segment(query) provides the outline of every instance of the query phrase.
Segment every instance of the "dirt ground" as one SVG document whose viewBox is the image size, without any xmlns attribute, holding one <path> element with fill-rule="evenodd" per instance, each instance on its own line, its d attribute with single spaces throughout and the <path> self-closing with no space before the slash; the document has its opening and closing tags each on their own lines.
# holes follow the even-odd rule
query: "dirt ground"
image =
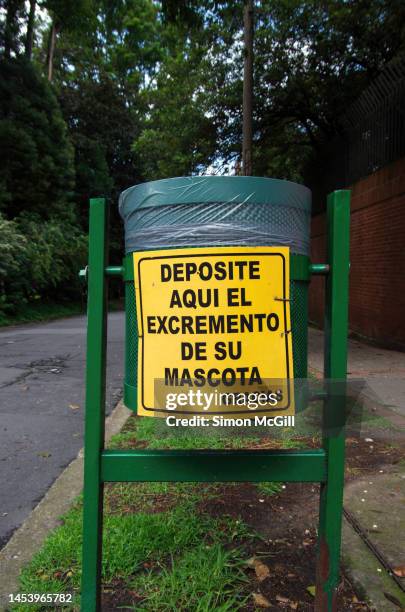
<svg viewBox="0 0 405 612">
<path fill-rule="evenodd" d="M 216 495 L 199 504 L 199 511 L 214 516 L 228 516 L 241 519 L 261 536 L 252 543 L 241 542 L 247 559 L 246 574 L 249 580 L 246 586 L 246 593 L 250 596 L 244 608 L 247 612 L 262 609 L 277 611 L 295 610 L 301 612 L 313 610 L 314 602 L 316 543 L 316 533 L 318 517 L 319 486 L 303 483 L 286 483 L 280 491 L 271 495 L 263 494 L 253 483 L 225 484 L 219 487 Z M 399 446 L 388 444 L 384 441 L 348 438 L 346 448 L 346 481 L 374 473 L 400 461 L 403 455 Z M 337 608 L 339 612 L 362 612 L 371 610 L 366 603 L 360 600 L 343 569 L 338 593 Z M 103 593 L 103 612 L 112 612 L 140 602 L 136 593 L 126 590 L 124 585 L 116 584 Z M 160 511 L 171 506 L 174 500 L 160 495 L 157 506 Z M 263 440 L 261 445 L 271 446 L 271 442 Z M 308 440 L 308 446 L 314 446 L 316 442 Z M 127 508 L 134 513 L 137 508 Z"/>
</svg>

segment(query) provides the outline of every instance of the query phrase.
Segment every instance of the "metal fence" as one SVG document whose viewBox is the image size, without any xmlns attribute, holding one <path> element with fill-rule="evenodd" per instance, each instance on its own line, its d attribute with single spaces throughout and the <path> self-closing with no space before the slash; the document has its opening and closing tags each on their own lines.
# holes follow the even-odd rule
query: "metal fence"
<svg viewBox="0 0 405 612">
<path fill-rule="evenodd" d="M 327 193 L 335 189 L 346 188 L 362 178 L 367 176 L 386 165 L 405 155 L 405 58 L 402 57 L 388 64 L 379 76 L 361 95 L 340 120 L 342 127 L 342 133 L 324 146 L 322 154 L 309 170 L 307 182 L 314 192 L 314 211 L 320 209 Z"/>
</svg>

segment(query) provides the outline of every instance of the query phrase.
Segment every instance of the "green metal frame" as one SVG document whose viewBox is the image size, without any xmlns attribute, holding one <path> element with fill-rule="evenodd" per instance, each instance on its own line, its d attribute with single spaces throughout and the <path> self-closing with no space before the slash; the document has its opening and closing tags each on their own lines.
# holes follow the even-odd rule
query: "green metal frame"
<svg viewBox="0 0 405 612">
<path fill-rule="evenodd" d="M 335 612 L 339 574 L 344 468 L 344 411 L 341 398 L 324 399 L 324 436 L 322 448 L 303 450 L 159 450 L 105 450 L 104 446 L 107 291 L 107 277 L 128 278 L 128 266 L 107 266 L 107 203 L 103 198 L 90 200 L 89 253 L 88 271 L 82 271 L 80 275 L 88 277 L 88 314 L 84 486 L 83 532 L 82 612 L 100 611 L 102 519 L 103 513 L 103 486 L 105 482 L 189 481 L 194 482 L 246 481 L 317 482 L 321 484 L 318 552 L 317 561 L 317 585 L 315 601 L 315 612 Z M 305 280 L 314 274 L 326 275 L 325 357 L 324 378 L 341 381 L 346 379 L 347 359 L 349 248 L 350 191 L 342 190 L 330 194 L 327 204 L 327 264 L 308 264 L 307 257 L 297 262 L 297 272 Z M 330 435 L 331 425 L 340 427 L 338 435 Z"/>
</svg>

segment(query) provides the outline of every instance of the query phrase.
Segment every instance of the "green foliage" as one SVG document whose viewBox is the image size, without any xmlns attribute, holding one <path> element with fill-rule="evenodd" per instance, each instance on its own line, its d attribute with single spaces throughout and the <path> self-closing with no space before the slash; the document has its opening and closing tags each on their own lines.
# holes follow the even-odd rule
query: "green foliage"
<svg viewBox="0 0 405 612">
<path fill-rule="evenodd" d="M 0 20 L 0 46 L 2 53 L 6 58 L 10 58 L 11 54 L 15 54 L 18 53 L 19 47 L 23 43 L 24 35 L 21 29 L 21 24 L 26 17 L 26 3 L 22 0 L 0 0 L 1 19 Z"/>
<path fill-rule="evenodd" d="M 89 26 L 93 15 L 94 8 L 94 4 L 93 0 L 75 0 L 74 9 L 73 11 L 71 3 L 65 0 L 40 0 L 39 2 L 43 9 L 47 9 L 49 13 L 61 27 L 71 30 L 84 32 L 85 28 Z"/>
<path fill-rule="evenodd" d="M 323 143 L 339 132 L 342 113 L 389 60 L 404 50 L 404 34 L 405 4 L 399 0 L 361 0 L 357 2 L 330 1 L 326 3 L 292 0 L 267 0 L 255 3 L 254 72 L 254 174 L 301 181 L 306 166 L 318 153 Z M 166 51 L 156 74 L 143 94 L 148 107 L 143 129 L 133 144 L 138 163 L 145 177 L 151 179 L 200 172 L 212 165 L 220 172 L 227 171 L 227 163 L 240 158 L 242 126 L 243 39 L 242 32 L 243 2 L 186 2 L 162 2 L 163 21 L 162 40 Z"/>
<path fill-rule="evenodd" d="M 282 484 L 277 482 L 260 482 L 257 486 L 259 492 L 262 494 L 269 496 L 275 495 L 281 492 L 282 490 Z"/>
<path fill-rule="evenodd" d="M 69 127 L 69 131 L 75 150 L 76 185 L 75 198 L 83 217 L 88 215 L 88 199 L 101 194 L 112 197 L 116 202 L 119 192 L 137 180 L 137 173 L 134 165 L 131 145 L 140 128 L 136 113 L 129 110 L 126 97 L 119 90 L 111 77 L 104 73 L 99 80 L 70 81 L 61 89 L 60 99 L 63 113 Z"/>
<path fill-rule="evenodd" d="M 125 89 L 131 90 L 134 86 L 138 87 L 144 82 L 146 75 L 155 71 L 156 65 L 162 58 L 163 49 L 162 49 L 160 20 L 158 3 L 151 0 L 116 0 L 112 3 L 108 0 L 101 0 L 99 7 L 99 27 L 103 42 L 104 64 L 108 72 L 116 77 Z"/>
<path fill-rule="evenodd" d="M 0 261 L 0 318 L 7 312 L 13 309 L 14 298 L 20 299 L 21 294 L 18 290 L 19 276 L 22 272 L 27 258 L 27 239 L 21 232 L 17 223 L 13 221 L 8 221 L 0 212 L 0 250 L 2 254 Z"/>
<path fill-rule="evenodd" d="M 0 140 L 5 153 L 0 170 L 0 210 L 4 215 L 0 231 L 7 249 L 0 273 L 1 291 L 0 308 L 4 313 L 13 303 L 77 293 L 75 276 L 84 259 L 89 197 L 102 195 L 111 197 L 111 261 L 118 264 L 122 250 L 122 228 L 117 214 L 116 197 L 125 188 L 145 180 L 207 172 L 232 173 L 241 156 L 243 63 L 243 1 L 175 0 L 79 0 L 73 4 L 64 0 L 36 0 L 37 13 L 32 15 L 33 4 L 19 0 L 0 0 Z M 317 163 L 323 144 L 340 132 L 342 112 L 392 59 L 405 51 L 405 3 L 401 0 L 329 0 L 325 3 L 294 0 L 255 1 L 253 149 L 253 174 L 302 181 L 307 167 Z M 47 81 L 49 62 L 53 69 L 52 84 Z M 52 40 L 55 44 L 52 63 L 50 57 Z M 26 51 L 32 38 L 34 51 Z M 30 22 L 35 32 L 28 36 Z"/>
<path fill-rule="evenodd" d="M 69 196 L 73 186 L 73 150 L 69 140 L 66 127 L 56 97 L 51 88 L 39 74 L 33 65 L 21 58 L 0 61 L 0 140 L 5 153 L 0 169 L 0 208 L 10 217 L 14 217 L 23 211 L 32 211 L 46 218 L 55 213 L 67 218 L 72 218 Z"/>
<path fill-rule="evenodd" d="M 86 263 L 87 239 L 78 227 L 63 220 L 51 219 L 44 221 L 38 216 L 26 213 L 12 221 L 8 221 L 0 215 L 0 246 L 4 255 L 0 268 L 0 282 L 1 290 L 0 313 L 13 313 L 25 302 L 58 295 L 62 299 L 77 298 L 81 291 L 77 277 L 77 271 Z"/>
<path fill-rule="evenodd" d="M 208 546 L 203 543 L 191 550 L 186 552 L 178 559 L 174 559 L 170 568 L 165 567 L 158 573 L 152 572 L 135 580 L 133 585 L 146 599 L 134 609 L 146 612 L 171 612 L 177 610 L 192 610 L 196 612 L 206 612 L 214 610 L 220 612 L 233 612 L 242 608 L 248 596 L 242 594 L 243 585 L 247 580 L 243 570 L 244 561 L 236 550 L 226 550 L 219 544 Z"/>
<path fill-rule="evenodd" d="M 78 270 L 85 264 L 87 252 L 87 238 L 76 225 L 63 221 L 54 218 L 44 222 L 38 217 L 26 214 L 19 217 L 19 226 L 27 238 L 27 253 L 26 272 L 28 282 L 25 286 L 25 291 L 29 296 L 31 291 L 43 295 L 48 291 L 52 292 L 58 287 L 66 286 L 63 291 L 72 291 L 78 287 Z"/>
<path fill-rule="evenodd" d="M 159 35 L 161 28 L 155 3 L 148 0 L 138 0 L 111 2 L 101 0 L 93 4 L 93 22 L 88 31 L 62 29 L 58 39 L 56 52 L 54 80 L 62 110 L 75 151 L 75 167 L 76 183 L 74 197 L 82 226 L 86 228 L 88 213 L 88 199 L 93 196 L 105 195 L 111 197 L 111 260 L 118 263 L 122 255 L 122 228 L 116 205 L 119 193 L 128 187 L 143 180 L 141 169 L 136 163 L 132 145 L 143 128 L 143 119 L 147 110 L 142 92 L 149 77 L 154 71 L 162 53 Z"/>
<path fill-rule="evenodd" d="M 110 448 L 127 448 L 129 443 L 134 440 L 136 431 L 136 441 L 147 444 L 148 448 L 155 449 L 195 449 L 246 448 L 247 444 L 256 444 L 259 440 L 254 433 L 240 432 L 237 427 L 233 428 L 207 428 L 206 432 L 198 428 L 186 432 L 183 428 L 167 428 L 163 421 L 159 419 L 142 419 L 134 418 L 128 427 L 123 431 L 112 437 L 109 444 Z"/>
<path fill-rule="evenodd" d="M 147 99 L 149 107 L 153 109 L 134 145 L 134 151 L 143 175 L 149 179 L 154 179 L 186 175 L 204 169 L 214 158 L 217 137 L 215 121 L 210 118 L 204 105 L 204 97 L 199 90 L 201 86 L 201 60 L 197 60 L 193 64 L 184 57 L 166 60 L 159 73 L 155 87 L 151 88 L 144 94 Z"/>
<path fill-rule="evenodd" d="M 143 174 L 148 180 L 189 174 L 204 171 L 214 160 L 217 154 L 220 129 L 220 120 L 210 104 L 207 94 L 211 86 L 210 80 L 212 73 L 207 56 L 210 52 L 214 34 L 208 27 L 203 27 L 204 6 L 200 7 L 202 12 L 192 11 L 193 7 L 180 6 L 172 7 L 166 2 L 168 13 L 166 26 L 162 29 L 162 40 L 164 51 L 158 70 L 142 93 L 147 111 L 139 137 L 135 140 L 133 148 L 136 156 L 136 160 Z M 174 8 L 179 12 L 174 19 Z M 183 12 L 186 16 L 181 20 Z"/>
<path fill-rule="evenodd" d="M 1 254 L 0 263 L 0 283 L 4 283 L 9 278 L 19 273 L 26 258 L 27 250 L 27 239 L 21 232 L 17 223 L 13 221 L 8 221 L 0 212 L 0 250 Z"/>
<path fill-rule="evenodd" d="M 0 307 L 0 326 L 16 325 L 22 323 L 33 323 L 68 317 L 75 315 L 81 315 L 85 313 L 85 305 L 83 300 L 79 301 L 48 301 L 34 300 L 36 301 L 25 303 L 14 303 L 11 308 L 6 308 L 6 312 Z"/>
<path fill-rule="evenodd" d="M 264 0 L 256 10 L 255 53 L 255 124 L 256 132 L 255 155 L 255 174 L 271 174 L 280 178 L 299 179 L 306 164 L 319 150 L 323 143 L 341 130 L 340 120 L 345 109 L 376 76 L 385 64 L 403 50 L 405 41 L 404 32 L 405 4 L 399 0 L 357 0 L 353 2 L 330 0 L 326 3 L 292 0 Z"/>
<path fill-rule="evenodd" d="M 161 574 L 152 572 L 145 574 L 144 564 L 154 565 L 158 569 L 162 569 L 164 577 L 164 595 L 174 598 L 173 579 L 183 577 L 178 586 L 178 597 L 180 601 L 191 601 L 189 609 L 194 609 L 194 601 L 198 594 L 219 605 L 228 607 L 214 608 L 223 610 L 238 609 L 229 605 L 240 600 L 239 592 L 243 579 L 241 568 L 242 563 L 236 550 L 230 547 L 229 543 L 238 538 L 251 539 L 251 534 L 243 522 L 227 517 L 215 518 L 199 511 L 198 504 L 202 498 L 204 488 L 183 484 L 182 488 L 193 486 L 192 496 L 182 495 L 170 510 L 149 513 L 107 512 L 104 517 L 102 574 L 104 583 L 115 584 L 117 580 L 135 581 L 143 589 L 147 605 L 151 596 L 151 606 L 157 605 L 156 582 Z M 81 571 L 82 519 L 82 503 L 78 503 L 63 517 L 63 524 L 51 533 L 40 550 L 23 570 L 20 577 L 21 591 L 38 593 L 55 592 L 79 592 Z M 122 484 L 115 494 L 132 499 L 137 496 L 142 500 L 147 493 L 157 501 L 161 495 L 161 483 L 149 483 L 142 485 Z M 16 605 L 11 608 L 19 611 L 44 609 L 39 605 Z M 190 572 L 195 562 L 199 569 L 192 580 Z M 166 562 L 173 559 L 173 566 L 165 570 Z M 153 606 L 145 609 L 158 609 Z"/>
</svg>

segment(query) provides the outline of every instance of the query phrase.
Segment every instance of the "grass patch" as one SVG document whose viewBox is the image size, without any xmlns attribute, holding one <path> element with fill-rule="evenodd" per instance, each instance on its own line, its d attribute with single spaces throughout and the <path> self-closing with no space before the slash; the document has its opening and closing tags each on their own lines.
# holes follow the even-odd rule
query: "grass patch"
<svg viewBox="0 0 405 612">
<path fill-rule="evenodd" d="M 178 609 L 169 607 L 159 608 L 159 596 L 165 601 L 171 591 L 171 602 L 175 596 L 183 600 L 201 598 L 198 594 L 205 593 L 202 601 L 214 602 L 218 610 L 237 610 L 236 604 L 243 599 L 236 585 L 242 589 L 243 582 L 237 550 L 240 542 L 254 537 L 242 521 L 227 517 L 212 517 L 198 510 L 196 504 L 208 495 L 214 495 L 216 485 L 200 485 L 192 483 L 156 483 L 124 484 L 120 483 L 106 488 L 103 539 L 102 581 L 104 585 L 113 585 L 120 581 L 128 585 L 137 583 L 147 601 L 145 610 L 164 609 Z M 81 499 L 63 518 L 63 524 L 50 535 L 43 546 L 20 576 L 21 592 L 48 593 L 74 593 L 74 605 L 68 609 L 79 609 L 80 601 L 82 527 L 82 504 Z M 52 609 L 44 604 L 16 604 L 10 609 L 22 612 Z M 168 510 L 149 512 L 160 500 L 162 495 L 169 495 L 175 503 Z M 192 572 L 192 565 L 199 559 L 193 580 L 186 585 L 178 584 L 177 592 L 174 586 L 179 577 Z M 196 607 L 192 603 L 184 609 L 208 610 L 213 608 Z M 156 593 L 156 586 L 162 578 L 162 595 Z M 133 513 L 131 506 L 144 510 Z M 208 589 L 209 584 L 215 585 L 215 589 Z"/>
<path fill-rule="evenodd" d="M 86 301 L 81 302 L 67 302 L 63 303 L 45 302 L 36 302 L 25 304 L 20 307 L 13 313 L 7 314 L 0 312 L 0 327 L 8 326 L 25 323 L 31 323 L 54 320 L 71 316 L 82 315 L 86 313 Z M 122 305 L 120 301 L 116 300 L 109 303 L 109 310 L 113 311 L 122 310 Z"/>
<path fill-rule="evenodd" d="M 134 484 L 120 483 L 108 483 L 105 488 L 105 507 L 106 511 L 112 514 L 116 513 L 123 514 L 137 512 L 142 510 L 149 513 L 160 512 L 184 501 L 196 504 L 202 497 L 207 498 L 213 496 L 218 488 L 217 484 L 179 482 L 180 483 L 164 482 L 153 482 L 151 483 L 138 483 Z"/>
<path fill-rule="evenodd" d="M 239 552 L 234 550 L 227 551 L 218 543 L 212 545 L 200 544 L 177 559 L 173 559 L 169 567 L 164 567 L 161 572 L 152 571 L 134 581 L 132 585 L 144 598 L 144 602 L 133 608 L 139 611 L 150 612 L 166 612 L 178 610 L 192 610 L 196 612 L 207 612 L 213 610 L 222 612 L 239 610 L 248 598 L 243 593 L 243 586 L 247 580 L 242 568 L 244 562 Z"/>
<path fill-rule="evenodd" d="M 373 413 L 367 410 L 364 410 L 361 426 L 368 431 L 376 431 L 381 430 L 385 431 L 402 429 L 404 428 L 399 428 L 392 423 L 386 418 L 384 416 Z"/>
<path fill-rule="evenodd" d="M 114 600 L 117 587 L 124 598 L 136 597 L 136 610 L 161 611 L 194 610 L 198 612 L 240 610 L 245 606 L 248 591 L 243 559 L 257 537 L 243 521 L 228 515 L 211 515 L 206 500 L 218 498 L 221 504 L 222 485 L 211 483 L 158 483 L 110 483 L 105 486 L 102 579 L 106 595 L 115 606 L 119 604 Z M 63 519 L 63 524 L 51 534 L 20 577 L 20 591 L 37 593 L 60 592 L 74 594 L 74 604 L 69 606 L 69 610 L 79 610 L 80 600 L 82 530 L 82 503 L 80 499 Z M 163 438 L 156 433 L 161 424 L 157 419 L 140 419 L 132 416 L 127 422 L 122 432 L 111 439 L 110 448 L 121 448 L 139 446 L 156 448 L 177 448 L 238 448 L 259 443 L 259 439 L 224 435 L 183 435 L 171 432 Z M 294 438 L 289 430 L 277 442 L 278 447 L 300 448 L 306 441 Z M 257 491 L 262 495 L 275 495 L 283 488 L 280 483 L 260 483 Z M 11 608 L 20 612 L 52 609 L 45 604 L 16 604 Z"/>
<path fill-rule="evenodd" d="M 262 482 L 257 484 L 258 491 L 261 493 L 265 495 L 271 496 L 280 493 L 282 490 L 282 484 L 277 482 Z"/>
<path fill-rule="evenodd" d="M 193 430 L 187 430 L 167 427 L 161 419 L 149 419 L 132 417 L 128 421 L 122 432 L 112 437 L 108 447 L 113 449 L 137 447 L 146 447 L 150 449 L 217 449 L 241 449 L 259 442 L 259 438 L 245 435 L 228 427 L 229 431 L 222 431 L 208 428 L 203 434 L 199 429 Z"/>
</svg>

